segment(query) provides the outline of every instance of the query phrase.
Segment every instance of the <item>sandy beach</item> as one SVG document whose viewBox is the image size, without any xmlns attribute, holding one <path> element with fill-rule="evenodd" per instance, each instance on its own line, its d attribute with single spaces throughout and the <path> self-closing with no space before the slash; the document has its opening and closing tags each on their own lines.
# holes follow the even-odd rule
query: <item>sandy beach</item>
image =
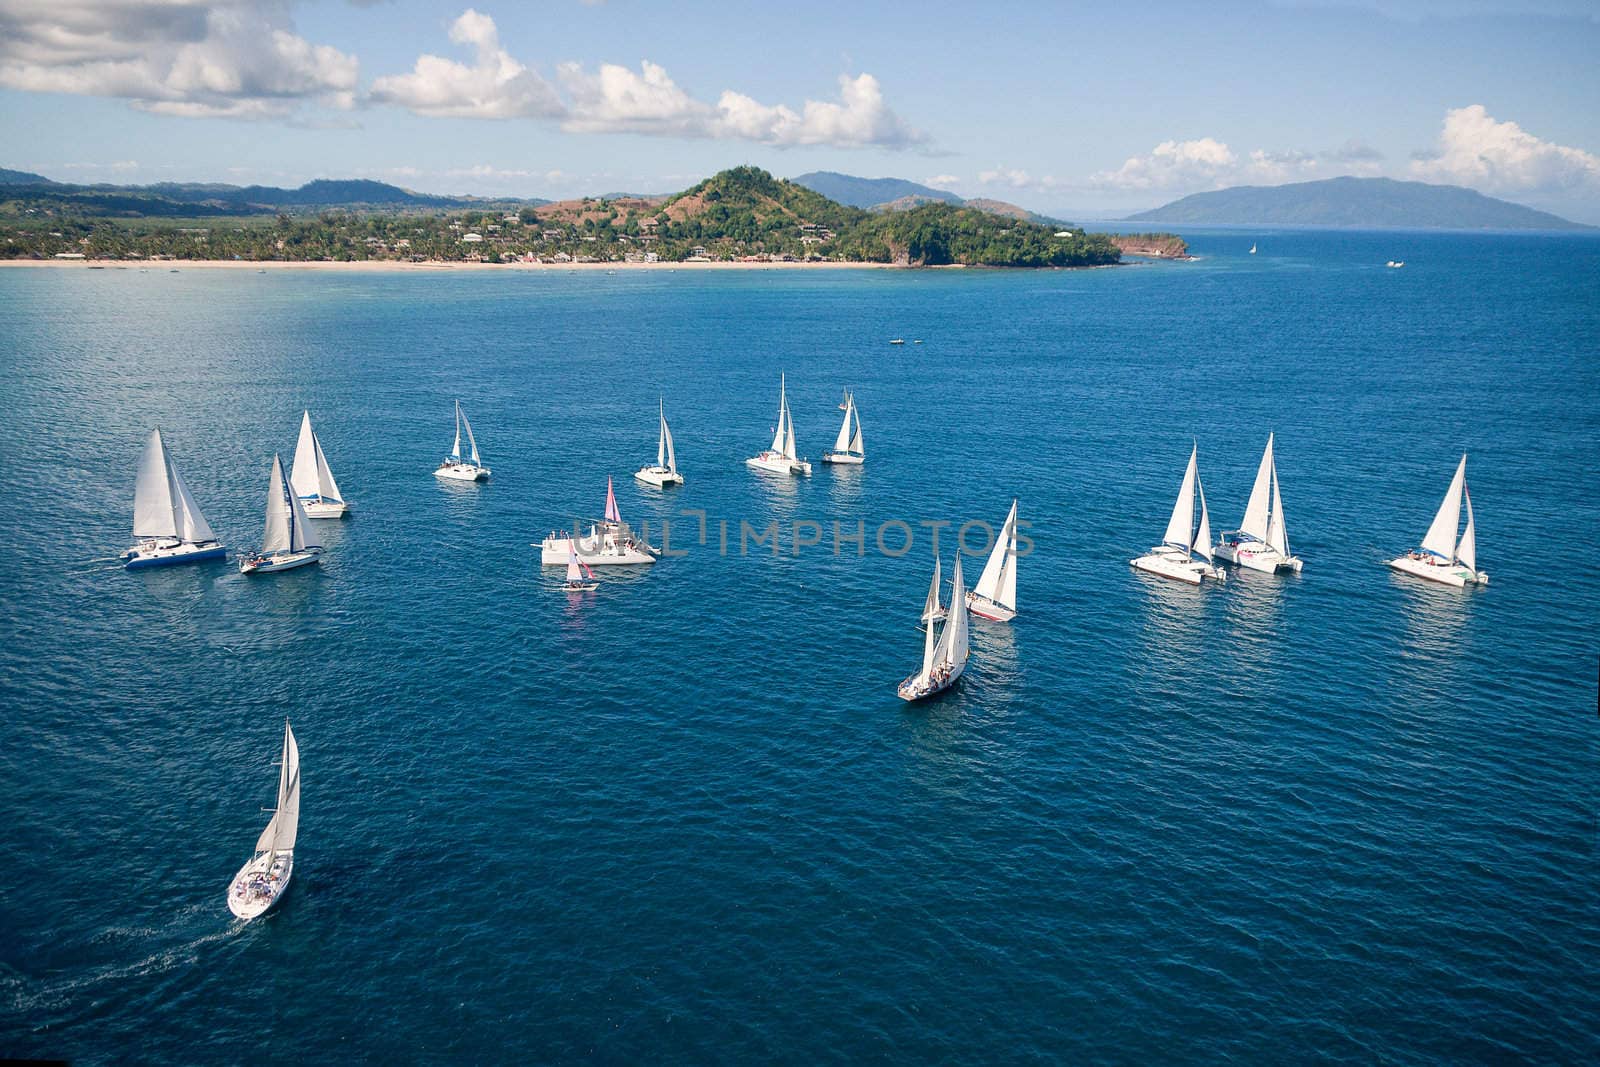
<svg viewBox="0 0 1600 1067">
<path fill-rule="evenodd" d="M 497 271 L 526 272 L 726 270 L 813 270 L 906 269 L 893 264 L 860 262 L 765 262 L 713 261 L 709 262 L 505 263 L 452 262 L 446 261 L 410 262 L 377 260 L 365 261 L 291 261 L 179 260 L 0 259 L 0 267 L 75 269 L 111 269 L 170 270 L 174 269 L 271 270 L 300 270 L 346 272 L 412 272 Z"/>
</svg>

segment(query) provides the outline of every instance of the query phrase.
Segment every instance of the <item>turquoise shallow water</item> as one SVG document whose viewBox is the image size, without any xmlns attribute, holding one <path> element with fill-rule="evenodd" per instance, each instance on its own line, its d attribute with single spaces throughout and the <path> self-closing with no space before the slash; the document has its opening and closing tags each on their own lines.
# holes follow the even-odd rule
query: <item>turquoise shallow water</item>
<svg viewBox="0 0 1600 1067">
<path fill-rule="evenodd" d="M 0 782 L 0 1055 L 237 1061 L 263 1042 L 294 1058 L 662 1061 L 1284 1060 L 1584 1060 L 1595 1050 L 1596 636 L 1600 580 L 1587 551 L 1600 531 L 1600 240 L 1569 237 L 1290 233 L 1195 236 L 1202 261 L 1085 272 L 789 272 L 391 276 L 203 271 L 0 271 L 0 351 L 10 492 L 0 506 Z M 203 509 L 233 550 L 257 543 L 271 452 L 291 453 L 301 407 L 309 407 L 356 517 L 328 527 L 322 567 L 245 580 L 231 563 L 124 573 L 134 469 L 144 434 L 158 424 Z M 921 656 L 915 618 L 929 575 L 928 522 L 1000 521 L 1015 494 L 1036 549 L 1019 564 L 1020 618 L 1009 628 L 976 623 L 968 676 L 946 700 L 907 708 L 893 690 Z M 1237 523 L 1268 430 L 1275 431 L 1290 536 L 1305 574 L 1189 590 L 1135 575 L 1126 563 L 1161 534 L 1194 437 L 1216 530 Z M 676 557 L 569 601 L 528 543 L 601 505 L 608 474 L 630 522 L 670 520 Z M 300 737 L 305 801 L 294 884 L 280 911 L 247 927 L 231 922 L 222 894 L 266 818 L 283 716 Z M 1460 593 L 1391 576 L 1381 561 L 1419 540 L 1464 450 L 1488 588 Z M 846 385 L 860 402 L 869 464 L 776 486 L 742 466 L 769 438 L 783 368 L 804 451 L 817 461 L 836 431 Z M 459 395 L 495 476 L 480 488 L 435 483 Z M 663 495 L 628 477 L 654 455 L 656 396 L 664 393 L 688 486 Z M 739 551 L 739 522 L 784 529 L 781 551 Z M 873 532 L 898 519 L 916 535 L 905 556 L 880 553 Z M 833 522 L 867 529 L 865 552 L 832 553 Z M 793 523 L 816 522 L 824 543 L 791 553 Z"/>
</svg>

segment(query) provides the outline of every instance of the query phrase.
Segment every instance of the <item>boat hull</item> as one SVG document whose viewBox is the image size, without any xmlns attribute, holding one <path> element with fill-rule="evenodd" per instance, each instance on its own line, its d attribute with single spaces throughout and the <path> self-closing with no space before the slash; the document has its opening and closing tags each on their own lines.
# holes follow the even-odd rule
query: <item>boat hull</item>
<svg viewBox="0 0 1600 1067">
<path fill-rule="evenodd" d="M 1426 580 L 1458 588 L 1471 584 L 1487 584 L 1489 579 L 1487 573 L 1475 571 L 1458 563 L 1435 562 L 1433 558 L 1420 558 L 1409 554 L 1386 562 L 1388 566 L 1398 571 Z"/>
<path fill-rule="evenodd" d="M 1207 578 L 1222 580 L 1223 574 L 1220 569 L 1205 564 L 1179 553 L 1158 551 L 1130 560 L 1130 565 L 1139 570 L 1154 575 L 1198 586 Z"/>
<path fill-rule="evenodd" d="M 227 896 L 229 910 L 238 918 L 248 921 L 266 913 L 280 901 L 287 890 L 292 876 L 293 852 L 281 853 L 262 853 L 247 861 L 230 884 Z"/>
<path fill-rule="evenodd" d="M 908 702 L 914 702 L 930 698 L 951 688 L 960 678 L 964 671 L 966 659 L 951 667 L 947 674 L 932 679 L 925 685 L 917 685 L 918 679 L 916 674 L 903 680 L 897 688 L 897 696 Z"/>
<path fill-rule="evenodd" d="M 657 562 L 657 556 L 645 546 L 633 541 L 621 540 L 610 534 L 602 534 L 599 538 L 581 537 L 576 540 L 576 551 L 581 561 L 591 567 L 614 565 L 649 565 Z M 573 548 L 573 540 L 566 536 L 552 535 L 541 543 L 541 565 L 567 567 Z"/>
<path fill-rule="evenodd" d="M 1301 571 L 1303 564 L 1299 557 L 1285 556 L 1276 550 L 1259 543 L 1231 542 L 1221 542 L 1214 548 L 1216 558 L 1238 566 L 1267 573 L 1286 571 L 1297 573 Z"/>
<path fill-rule="evenodd" d="M 671 485 L 683 485 L 685 480 L 682 474 L 663 467 L 645 467 L 634 473 L 634 478 L 639 482 L 661 488 Z"/>
<path fill-rule="evenodd" d="M 349 505 L 345 502 L 321 499 L 314 497 L 301 497 L 302 506 L 308 518 L 317 519 L 335 519 L 345 517 L 349 511 Z"/>
<path fill-rule="evenodd" d="M 242 574 L 269 573 L 290 570 L 319 562 L 321 554 L 320 550 L 292 553 L 282 553 L 269 556 L 250 556 L 240 561 L 240 570 Z"/>
<path fill-rule="evenodd" d="M 472 464 L 450 463 L 445 463 L 435 469 L 434 473 L 435 477 L 446 480 L 470 482 L 480 482 L 488 480 L 491 474 L 490 469 Z"/>
<path fill-rule="evenodd" d="M 986 597 L 981 596 L 974 592 L 968 592 L 966 602 L 970 613 L 987 620 L 997 622 L 1008 622 L 1015 618 L 1016 611 Z"/>
<path fill-rule="evenodd" d="M 791 475 L 811 475 L 812 467 L 808 461 L 791 459 L 781 454 L 768 451 L 746 460 L 747 466 L 763 472 Z"/>
<path fill-rule="evenodd" d="M 822 458 L 825 463 L 840 465 L 864 465 L 864 456 L 856 453 L 845 452 L 825 451 Z"/>
<path fill-rule="evenodd" d="M 226 546 L 214 542 L 162 544 L 147 542 L 129 549 L 124 553 L 125 569 L 141 569 L 163 566 L 192 563 L 226 558 Z"/>
</svg>

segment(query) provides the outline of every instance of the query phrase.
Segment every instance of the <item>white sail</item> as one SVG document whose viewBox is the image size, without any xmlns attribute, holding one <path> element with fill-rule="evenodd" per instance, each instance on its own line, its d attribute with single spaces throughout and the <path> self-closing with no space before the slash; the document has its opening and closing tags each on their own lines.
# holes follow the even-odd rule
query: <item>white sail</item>
<svg viewBox="0 0 1600 1067">
<path fill-rule="evenodd" d="M 952 592 L 949 612 L 936 654 L 936 662 L 951 666 L 964 662 L 967 657 L 969 648 L 968 621 L 960 557 L 958 551 L 952 578 Z"/>
<path fill-rule="evenodd" d="M 321 549 L 320 539 L 309 522 L 301 500 L 296 493 L 289 491 L 286 496 L 290 517 L 290 552 L 300 552 L 309 549 Z"/>
<path fill-rule="evenodd" d="M 781 451 L 785 457 L 792 460 L 797 458 L 796 436 L 792 412 L 788 409 L 785 396 L 784 401 L 784 415 L 786 419 L 787 431 Z"/>
<path fill-rule="evenodd" d="M 848 393 L 846 409 L 841 427 L 835 441 L 834 450 L 842 452 L 850 449 L 852 416 L 853 410 L 853 400 L 848 398 Z"/>
<path fill-rule="evenodd" d="M 136 481 L 133 528 L 135 538 L 167 538 L 179 536 L 164 445 L 159 429 L 151 431 L 141 458 Z"/>
<path fill-rule="evenodd" d="M 612 480 L 609 476 L 604 518 L 606 522 L 621 525 L 622 521 L 614 493 Z"/>
<path fill-rule="evenodd" d="M 1015 561 L 1017 500 L 1013 505 L 998 536 L 975 589 L 977 595 L 1015 611 Z"/>
<path fill-rule="evenodd" d="M 456 425 L 455 437 L 450 454 L 451 458 L 459 462 L 461 455 L 461 431 L 462 415 L 458 399 L 455 403 Z"/>
<path fill-rule="evenodd" d="M 1269 521 L 1269 501 L 1275 463 L 1273 455 L 1273 436 L 1269 433 L 1269 439 L 1263 455 L 1239 530 L 1262 541 L 1267 541 Z"/>
<path fill-rule="evenodd" d="M 1272 476 L 1272 501 L 1270 518 L 1265 539 L 1268 546 L 1286 557 L 1290 555 L 1287 539 L 1286 527 L 1279 488 L 1279 482 L 1274 465 Z"/>
<path fill-rule="evenodd" d="M 1200 510 L 1200 518 L 1191 552 L 1197 552 L 1209 562 L 1213 559 L 1213 551 L 1209 523 L 1209 518 L 1203 491 L 1203 485 L 1197 475 L 1195 481 L 1196 490 L 1199 498 Z"/>
<path fill-rule="evenodd" d="M 296 495 L 305 498 L 316 498 L 329 501 L 342 501 L 341 495 L 312 426 L 307 411 L 303 416 L 290 476 L 290 483 Z"/>
<path fill-rule="evenodd" d="M 1463 495 L 1467 517 L 1465 528 L 1462 533 L 1456 552 L 1456 557 L 1460 563 L 1476 572 L 1475 545 L 1475 526 L 1469 490 L 1463 481 Z"/>
<path fill-rule="evenodd" d="M 922 614 L 922 621 L 928 624 L 930 636 L 932 631 L 932 623 L 942 607 L 939 601 L 940 574 L 940 561 L 936 555 L 933 576 L 928 595 Z"/>
<path fill-rule="evenodd" d="M 276 811 L 256 843 L 256 852 L 293 852 L 296 843 L 300 800 L 300 782 L 298 745 L 286 720 L 284 741 L 280 764 L 280 776 Z"/>
<path fill-rule="evenodd" d="M 566 578 L 569 583 L 580 583 L 583 577 L 575 547 L 570 547 L 571 542 L 569 540 L 569 557 Z"/>
<path fill-rule="evenodd" d="M 216 540 L 214 532 L 203 515 L 176 467 L 168 456 L 167 463 L 174 509 L 174 517 L 179 537 L 186 542 L 199 543 Z"/>
<path fill-rule="evenodd" d="M 479 453 L 470 423 L 464 413 L 459 411 L 458 403 L 458 412 L 461 425 L 465 428 L 470 448 L 470 462 L 475 466 L 481 465 Z M 459 449 L 459 440 L 457 446 Z"/>
<path fill-rule="evenodd" d="M 291 551 L 293 516 L 288 503 L 289 495 L 285 489 L 280 458 L 275 454 L 268 487 L 265 517 L 265 526 L 261 547 L 262 554 Z"/>
<path fill-rule="evenodd" d="M 786 400 L 786 376 L 780 375 L 780 411 L 774 438 L 771 448 L 772 452 L 783 454 L 786 441 L 787 421 L 788 412 Z"/>
<path fill-rule="evenodd" d="M 1454 560 L 1456 553 L 1456 536 L 1459 522 L 1466 456 L 1463 456 L 1441 506 L 1421 543 L 1422 548 L 1436 554 L 1447 561 Z"/>
<path fill-rule="evenodd" d="M 849 409 L 849 415 L 853 417 L 855 422 L 855 430 L 849 444 L 849 451 L 864 456 L 864 452 L 862 431 L 858 408 L 856 406 L 852 395 L 850 399 Z"/>
<path fill-rule="evenodd" d="M 664 415 L 664 402 L 660 403 L 660 420 L 658 440 L 658 450 L 657 467 L 665 467 L 671 472 L 676 473 L 675 456 L 673 442 L 669 427 Z"/>
<path fill-rule="evenodd" d="M 1191 548 L 1194 511 L 1194 497 L 1197 472 L 1197 446 L 1192 452 L 1180 490 L 1162 543 L 1187 550 Z"/>
</svg>

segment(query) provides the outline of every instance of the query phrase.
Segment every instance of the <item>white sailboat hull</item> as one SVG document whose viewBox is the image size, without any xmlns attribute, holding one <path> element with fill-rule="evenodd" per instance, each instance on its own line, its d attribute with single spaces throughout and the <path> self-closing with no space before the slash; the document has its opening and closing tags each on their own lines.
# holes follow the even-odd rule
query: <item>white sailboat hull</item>
<svg viewBox="0 0 1600 1067">
<path fill-rule="evenodd" d="M 968 592 L 966 602 L 969 610 L 972 614 L 990 621 L 1001 622 L 1008 622 L 1014 619 L 1017 614 L 1015 610 L 974 592 Z"/>
<path fill-rule="evenodd" d="M 283 552 L 264 556 L 254 555 L 242 559 L 240 563 L 240 571 L 244 574 L 277 572 L 289 570 L 319 562 L 321 549 L 309 549 L 301 552 Z"/>
<path fill-rule="evenodd" d="M 918 675 L 913 675 L 903 680 L 897 688 L 897 695 L 908 702 L 913 702 L 934 696 L 952 687 L 963 673 L 967 660 L 963 659 L 951 666 L 947 672 L 936 673 L 927 683 L 919 684 Z"/>
<path fill-rule="evenodd" d="M 1459 563 L 1446 562 L 1435 557 L 1425 557 L 1413 553 L 1388 561 L 1388 567 L 1427 580 L 1459 588 L 1469 584 L 1488 584 L 1489 578 L 1486 573 L 1472 570 Z"/>
<path fill-rule="evenodd" d="M 126 569 L 137 569 L 168 565 L 191 563 L 226 558 L 226 549 L 221 543 L 214 541 L 196 543 L 179 541 L 172 539 L 144 540 L 123 553 Z"/>
<path fill-rule="evenodd" d="M 308 518 L 315 519 L 330 519 L 341 518 L 347 515 L 349 511 L 349 505 L 342 501 L 328 500 L 315 497 L 302 497 L 301 502 Z"/>
<path fill-rule="evenodd" d="M 491 474 L 491 469 L 468 463 L 461 463 L 446 461 L 434 470 L 434 475 L 439 478 L 448 480 L 472 482 L 479 482 L 488 480 Z"/>
<path fill-rule="evenodd" d="M 644 467 L 635 473 L 634 478 L 639 482 L 661 488 L 671 485 L 683 485 L 685 480 L 682 474 L 660 466 Z"/>
<path fill-rule="evenodd" d="M 845 451 L 830 451 L 825 451 L 822 458 L 824 463 L 846 465 L 859 465 L 864 464 L 864 455 Z"/>
<path fill-rule="evenodd" d="M 591 567 L 610 565 L 648 565 L 656 562 L 657 556 L 650 547 L 632 539 L 609 532 L 602 532 L 598 539 L 591 537 L 578 537 L 575 544 L 577 554 L 582 562 Z M 567 567 L 574 548 L 573 538 L 561 535 L 550 535 L 541 544 L 541 565 Z"/>
<path fill-rule="evenodd" d="M 808 461 L 792 459 L 780 453 L 765 451 L 745 461 L 748 466 L 765 472 L 789 475 L 811 475 L 812 467 Z"/>
<path fill-rule="evenodd" d="M 1238 566 L 1268 573 L 1283 571 L 1300 572 L 1304 563 L 1297 557 L 1286 556 L 1260 542 L 1240 541 L 1236 542 L 1224 541 L 1213 548 L 1216 558 Z"/>
<path fill-rule="evenodd" d="M 1180 551 L 1156 549 L 1145 555 L 1129 561 L 1130 565 L 1144 572 L 1198 586 L 1206 578 L 1223 581 L 1224 575 L 1220 569 L 1195 560 Z"/>
<path fill-rule="evenodd" d="M 240 870 L 231 883 L 227 895 L 229 909 L 238 919 L 249 920 L 264 914 L 281 900 L 289 885 L 292 874 L 293 852 L 274 853 L 263 852 L 251 858 Z"/>
</svg>

